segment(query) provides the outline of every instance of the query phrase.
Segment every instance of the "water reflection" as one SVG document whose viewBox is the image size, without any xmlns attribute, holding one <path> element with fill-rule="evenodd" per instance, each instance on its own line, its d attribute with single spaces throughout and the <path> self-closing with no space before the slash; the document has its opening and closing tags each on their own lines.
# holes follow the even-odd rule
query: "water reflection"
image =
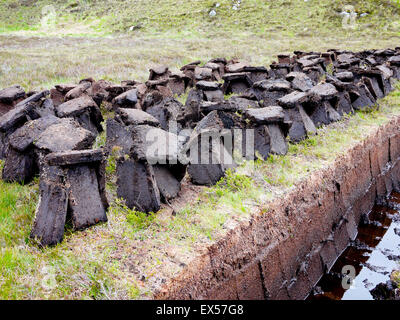
<svg viewBox="0 0 400 320">
<path fill-rule="evenodd" d="M 324 275 L 316 286 L 314 291 L 308 298 L 308 300 L 373 300 L 370 290 L 374 288 L 380 283 L 385 283 L 389 280 L 392 271 L 399 268 L 400 256 L 400 193 L 392 193 L 389 199 L 389 206 L 375 206 L 369 216 L 369 221 L 365 221 L 359 226 L 357 238 L 342 254 L 338 259 L 328 274 Z M 353 266 L 355 270 L 355 277 L 350 289 L 344 289 L 342 284 L 343 278 L 342 271 L 344 266 Z"/>
</svg>

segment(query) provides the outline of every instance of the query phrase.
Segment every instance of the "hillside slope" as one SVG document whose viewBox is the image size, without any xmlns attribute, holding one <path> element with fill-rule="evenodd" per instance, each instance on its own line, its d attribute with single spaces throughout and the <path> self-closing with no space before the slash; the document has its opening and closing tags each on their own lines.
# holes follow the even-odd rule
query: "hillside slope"
<svg viewBox="0 0 400 320">
<path fill-rule="evenodd" d="M 57 1 L 41 0 L 37 1 L 29 0 L 1 0 L 0 5 L 0 31 L 25 30 L 39 30 L 42 26 L 42 18 L 55 13 L 55 23 L 59 26 L 70 24 L 82 23 L 89 26 L 93 31 L 108 32 L 123 32 L 158 33 L 167 31 L 172 34 L 204 33 L 211 34 L 217 34 L 230 32 L 234 34 L 249 31 L 253 33 L 271 35 L 276 32 L 290 36 L 306 35 L 316 33 L 328 35 L 334 29 L 342 25 L 343 16 L 339 13 L 348 10 L 347 5 L 352 5 L 358 15 L 357 22 L 358 29 L 353 31 L 362 34 L 368 33 L 383 36 L 399 35 L 400 25 L 400 0 L 335 0 L 276 0 L 272 1 L 254 0 L 138 0 L 131 1 L 117 0 L 83 0 Z"/>
<path fill-rule="evenodd" d="M 343 1 L 317 0 L 241 0 L 241 5 L 234 11 L 232 0 L 139 0 L 133 1 L 111 0 L 0 0 L 0 89 L 16 84 L 23 86 L 26 91 L 46 89 L 61 83 L 76 83 L 83 78 L 105 79 L 116 83 L 128 79 L 147 81 L 149 74 L 149 68 L 157 64 L 165 64 L 174 72 L 183 65 L 196 60 L 206 61 L 218 57 L 235 58 L 253 65 L 269 65 L 280 53 L 290 53 L 295 50 L 322 51 L 332 48 L 357 51 L 367 49 L 400 46 L 400 17 L 399 0 L 376 1 L 372 0 Z M 167 215 L 141 217 L 114 200 L 108 214 L 109 222 L 78 233 L 67 232 L 64 242 L 58 246 L 41 250 L 28 240 L 38 196 L 37 180 L 29 185 L 6 184 L 0 180 L 0 299 L 132 299 L 151 296 L 151 279 L 159 279 L 158 268 L 164 263 L 167 268 L 177 265 L 164 258 L 166 253 L 183 261 L 192 255 L 194 246 L 216 240 L 224 223 L 233 212 L 240 219 L 249 212 L 246 208 L 255 193 L 259 191 L 258 185 L 243 179 L 238 175 L 225 180 L 221 186 L 208 190 L 196 206 L 189 205 L 172 219 Z M 383 101 L 381 111 L 358 113 L 352 118 L 320 132 L 300 145 L 292 145 L 289 157 L 273 157 L 266 165 L 260 164 L 264 179 L 272 188 L 264 195 L 267 199 L 275 189 L 283 194 L 301 177 L 321 166 L 367 134 L 372 127 L 384 123 L 394 114 L 400 116 L 400 85 L 397 91 Z M 343 28 L 340 13 L 348 2 L 352 4 L 359 16 L 356 29 Z M 138 273 L 138 256 L 144 260 Z M 160 244 L 171 245 L 166 252 Z M 97 142 L 104 143 L 105 133 Z M 216 15 L 210 14 L 214 8 Z M 145 256 L 142 252 L 152 252 Z"/>
</svg>

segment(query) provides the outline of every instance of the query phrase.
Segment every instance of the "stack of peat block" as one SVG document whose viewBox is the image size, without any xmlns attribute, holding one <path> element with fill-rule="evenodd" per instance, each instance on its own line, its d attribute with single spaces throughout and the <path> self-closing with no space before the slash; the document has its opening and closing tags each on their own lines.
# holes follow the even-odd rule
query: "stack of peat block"
<svg viewBox="0 0 400 320">
<path fill-rule="evenodd" d="M 108 205 L 105 189 L 105 162 L 108 157 L 116 157 L 117 196 L 123 199 L 129 208 L 149 213 L 158 211 L 163 203 L 168 203 L 178 195 L 185 177 L 197 185 L 213 185 L 223 177 L 227 169 L 235 168 L 240 162 L 231 150 L 239 151 L 239 159 L 253 160 L 259 158 L 267 159 L 270 154 L 285 155 L 288 150 L 288 142 L 297 143 L 316 133 L 318 127 L 340 120 L 344 115 L 373 106 L 393 89 L 394 82 L 400 78 L 400 48 L 357 52 L 330 50 L 326 52 L 296 52 L 292 55 L 280 55 L 269 69 L 262 66 L 254 67 L 237 60 L 213 59 L 204 64 L 198 61 L 183 66 L 179 72 L 171 72 L 167 66 L 157 66 L 150 69 L 149 79 L 143 83 L 129 80 L 114 84 L 104 80 L 84 79 L 77 84 L 60 84 L 48 91 L 26 93 L 19 85 L 0 90 L 0 159 L 4 161 L 1 178 L 7 182 L 29 183 L 36 175 L 40 175 L 40 198 L 31 235 L 43 245 L 51 245 L 62 241 L 65 223 L 70 218 L 76 231 L 107 220 L 106 212 Z M 103 149 L 93 150 L 93 143 L 102 130 L 106 125 L 106 143 Z M 100 107 L 114 112 L 114 116 L 104 121 Z M 227 141 L 223 135 L 242 133 L 240 140 Z M 224 161 L 198 162 L 202 156 L 211 160 L 222 157 Z M 212 142 L 205 146 L 198 143 L 203 138 Z M 176 99 L 187 93 L 185 104 Z M 248 129 L 252 129 L 252 140 L 247 140 Z M 223 147 L 213 148 L 215 140 Z M 247 141 L 255 141 L 251 146 L 246 145 Z"/>
</svg>

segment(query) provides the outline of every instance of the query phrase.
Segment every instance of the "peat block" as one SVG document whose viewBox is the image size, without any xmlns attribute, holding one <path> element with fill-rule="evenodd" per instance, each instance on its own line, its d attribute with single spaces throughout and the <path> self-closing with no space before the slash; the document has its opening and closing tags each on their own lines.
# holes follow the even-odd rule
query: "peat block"
<svg viewBox="0 0 400 320">
<path fill-rule="evenodd" d="M 138 101 L 137 89 L 131 89 L 114 98 L 114 101 L 115 105 L 121 108 L 135 108 Z"/>
<path fill-rule="evenodd" d="M 26 96 L 25 92 L 20 86 L 16 85 L 11 87 L 0 90 L 0 103 L 11 104 L 20 99 L 25 97 Z"/>
<path fill-rule="evenodd" d="M 138 109 L 130 109 L 122 108 L 117 111 L 120 115 L 123 122 L 127 125 L 145 125 L 156 126 L 154 127 L 160 126 L 160 122 L 155 117 L 148 113 Z"/>
<path fill-rule="evenodd" d="M 180 183 L 167 167 L 159 165 L 153 165 L 154 175 L 161 197 L 163 201 L 168 201 L 178 196 L 180 189 Z"/>
<path fill-rule="evenodd" d="M 106 152 L 111 155 L 117 147 L 122 154 L 129 154 L 133 144 L 132 131 L 132 126 L 127 126 L 122 123 L 110 118 L 111 119 L 107 119 L 106 126 Z"/>
<path fill-rule="evenodd" d="M 57 116 L 61 118 L 71 117 L 78 121 L 81 126 L 86 129 L 92 132 L 96 135 L 103 130 L 101 123 L 103 120 L 100 109 L 92 98 L 86 95 L 84 95 L 77 98 L 68 101 L 62 104 L 57 107 Z"/>
<path fill-rule="evenodd" d="M 154 171 L 152 166 L 144 162 L 131 159 L 119 159 L 117 162 L 117 194 L 119 198 L 123 198 L 127 206 L 132 209 L 135 208 L 140 211 L 145 212 L 157 212 L 160 208 L 160 193 L 155 178 Z"/>
<path fill-rule="evenodd" d="M 40 197 L 31 234 L 31 238 L 37 238 L 42 246 L 50 245 L 54 245 L 62 241 L 65 224 L 67 216 L 71 217 L 72 223 L 74 230 L 81 230 L 98 223 L 107 221 L 106 211 L 108 207 L 108 203 L 105 194 L 104 168 L 103 153 L 101 150 L 85 150 L 81 151 L 73 151 L 58 153 L 53 153 L 49 155 L 44 159 L 40 174 Z"/>
<path fill-rule="evenodd" d="M 35 140 L 39 138 L 40 134 L 50 126 L 59 122 L 61 122 L 59 118 L 50 115 L 50 116 L 43 117 L 35 120 L 29 121 L 22 126 L 9 136 L 9 142 L 12 148 L 20 152 L 23 152 L 32 145 Z"/>
<path fill-rule="evenodd" d="M 274 123 L 283 122 L 284 118 L 284 113 L 282 108 L 278 106 L 272 106 L 268 107 L 255 109 L 249 109 L 245 111 L 245 116 L 253 122 L 259 125 L 262 124 L 267 124 Z"/>
<path fill-rule="evenodd" d="M 90 148 L 95 139 L 95 135 L 91 132 L 83 128 L 74 120 L 70 118 L 63 118 L 58 122 L 48 127 L 39 137 L 34 143 L 37 148 L 46 152 L 60 152 L 70 150 L 81 150 Z"/>
<path fill-rule="evenodd" d="M 69 151 L 54 153 L 49 154 L 46 158 L 47 163 L 52 166 L 69 166 L 78 164 L 91 163 L 99 162 L 103 161 L 103 151 L 98 149 L 97 150 L 91 149 L 89 150 Z"/>
<path fill-rule="evenodd" d="M 42 169 L 40 176 L 39 190 L 40 188 L 40 196 L 35 215 L 34 222 L 30 236 L 32 238 L 37 239 L 42 246 L 56 245 L 56 244 L 61 242 L 63 238 L 68 205 L 68 194 L 63 182 L 64 173 L 63 170 L 57 167 L 47 166 Z"/>
<path fill-rule="evenodd" d="M 72 165 L 66 169 L 66 183 L 68 187 L 68 213 L 71 214 L 72 222 L 74 230 L 82 230 L 98 223 L 107 221 L 106 210 L 100 195 L 98 179 L 95 168 L 84 164 Z"/>
</svg>

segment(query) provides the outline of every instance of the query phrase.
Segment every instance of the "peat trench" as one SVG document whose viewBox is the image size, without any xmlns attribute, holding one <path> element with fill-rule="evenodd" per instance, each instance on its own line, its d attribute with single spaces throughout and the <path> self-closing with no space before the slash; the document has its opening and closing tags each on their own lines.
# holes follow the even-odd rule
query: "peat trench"
<svg viewBox="0 0 400 320">
<path fill-rule="evenodd" d="M 368 291 L 378 286 L 373 294 L 375 298 L 394 298 L 397 293 L 394 283 L 386 283 L 398 260 L 399 241 L 392 238 L 382 240 L 382 245 L 378 245 L 377 232 L 380 237 L 384 237 L 380 224 L 385 228 L 394 220 L 386 236 L 391 236 L 398 223 L 398 211 L 390 209 L 386 219 L 381 206 L 374 207 L 375 203 L 397 209 L 398 194 L 393 192 L 400 192 L 400 117 L 396 116 L 388 123 L 374 129 L 365 139 L 336 158 L 329 166 L 311 173 L 288 193 L 279 197 L 268 203 L 268 211 L 264 213 L 255 213 L 250 221 L 241 224 L 226 234 L 223 239 L 212 245 L 176 277 L 168 281 L 162 289 L 155 293 L 155 299 L 267 299 L 276 300 L 289 299 L 296 300 L 324 298 L 339 299 L 345 292 L 340 288 L 343 278 L 340 262 L 356 247 L 371 255 L 358 261 L 357 255 L 351 258 L 355 261 L 346 261 L 346 266 L 354 267 L 354 275 L 361 274 L 354 283 L 360 291 L 349 290 L 345 297 L 357 299 L 372 298 Z M 386 259 L 381 266 L 374 258 L 381 253 L 381 248 Z M 373 270 L 377 273 L 370 277 L 367 270 Z M 365 288 L 359 287 L 360 277 Z M 361 273 L 359 264 L 366 267 Z M 389 240 L 389 247 L 382 247 Z M 353 291 L 356 296 L 349 297 Z M 377 248 L 373 253 L 373 244 Z M 375 243 L 368 242 L 368 238 Z"/>
<path fill-rule="evenodd" d="M 394 192 L 384 201 L 375 205 L 370 213 L 363 215 L 358 230 L 356 238 L 351 241 L 349 245 L 338 258 L 329 272 L 323 275 L 306 300 L 400 300 L 400 290 L 394 276 L 400 268 L 400 193 Z"/>
</svg>

